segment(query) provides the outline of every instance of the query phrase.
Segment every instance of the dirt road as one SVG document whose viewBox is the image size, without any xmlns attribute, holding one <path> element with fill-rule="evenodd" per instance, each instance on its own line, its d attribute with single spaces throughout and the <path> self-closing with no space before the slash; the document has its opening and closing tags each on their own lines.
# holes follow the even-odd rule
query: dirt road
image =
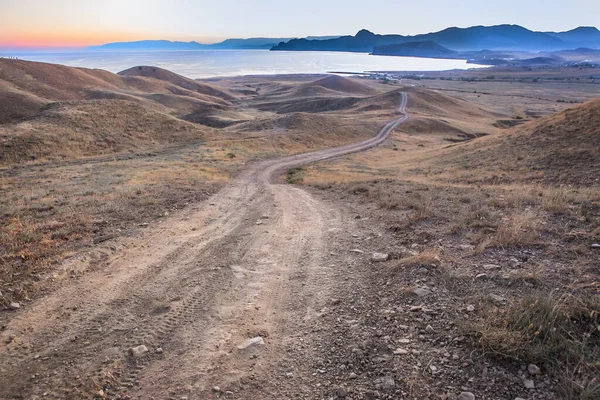
<svg viewBox="0 0 600 400">
<path fill-rule="evenodd" d="M 0 362 L 0 398 L 84 398 L 88 395 L 111 398 L 199 399 L 221 396 L 236 398 L 281 398 L 282 394 L 307 393 L 296 378 L 281 382 L 279 366 L 306 358 L 313 348 L 306 341 L 320 338 L 312 325 L 323 306 L 334 297 L 340 286 L 352 283 L 341 279 L 344 249 L 337 249 L 336 238 L 347 234 L 353 221 L 334 204 L 325 204 L 299 188 L 273 182 L 280 173 L 292 167 L 369 149 L 383 142 L 396 127 L 410 117 L 404 112 L 408 98 L 404 93 L 399 111 L 402 117 L 386 125 L 375 138 L 356 144 L 256 164 L 241 174 L 235 181 L 204 204 L 195 206 L 151 226 L 138 236 L 104 243 L 87 253 L 73 258 L 61 268 L 68 270 L 90 270 L 72 279 L 52 294 L 19 311 L 1 333 Z M 136 357 L 130 354 L 129 349 L 145 345 L 149 352 Z M 264 343 L 245 347 L 250 338 L 262 337 Z M 302 373 L 302 367 L 293 372 L 284 372 L 284 378 Z"/>
</svg>

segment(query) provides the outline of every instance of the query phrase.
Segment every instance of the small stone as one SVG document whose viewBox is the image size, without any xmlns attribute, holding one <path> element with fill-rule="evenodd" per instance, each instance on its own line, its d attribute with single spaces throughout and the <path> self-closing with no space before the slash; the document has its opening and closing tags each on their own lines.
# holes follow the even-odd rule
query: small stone
<svg viewBox="0 0 600 400">
<path fill-rule="evenodd" d="M 271 218 L 267 215 L 263 215 L 262 214 L 261 219 L 268 219 Z"/>
<path fill-rule="evenodd" d="M 350 252 L 359 254 L 363 254 L 365 252 L 359 249 L 353 249 L 351 250 L 350 251 Z"/>
<path fill-rule="evenodd" d="M 340 398 L 345 398 L 347 394 L 347 392 L 343 387 L 339 387 L 336 392 L 337 397 Z"/>
<path fill-rule="evenodd" d="M 468 305 L 466 309 L 467 309 L 468 312 L 474 312 L 475 308 L 475 306 L 473 305 Z"/>
<path fill-rule="evenodd" d="M 483 267 L 484 269 L 489 271 L 490 270 L 498 270 L 502 268 L 498 265 L 494 264 L 484 264 Z"/>
<path fill-rule="evenodd" d="M 149 351 L 147 347 L 144 345 L 139 345 L 141 346 L 134 347 L 129 350 L 130 355 L 134 357 L 135 358 L 139 358 L 145 355 Z"/>
<path fill-rule="evenodd" d="M 263 223 L 263 221 L 259 220 L 257 222 L 256 220 L 256 225 L 262 225 Z"/>
<path fill-rule="evenodd" d="M 395 381 L 392 376 L 389 375 L 385 375 L 374 380 L 375 387 L 380 390 L 389 391 L 395 389 Z"/>
<path fill-rule="evenodd" d="M 505 297 L 498 295 L 494 294 L 490 294 L 489 296 L 491 300 L 495 302 L 495 303 L 504 304 L 508 301 L 507 300 Z"/>
<path fill-rule="evenodd" d="M 487 274 L 483 273 L 479 274 L 475 277 L 475 280 L 482 280 L 487 278 Z"/>
<path fill-rule="evenodd" d="M 408 350 L 401 348 L 399 348 L 394 351 L 395 356 L 396 355 L 405 355 L 409 353 Z"/>
<path fill-rule="evenodd" d="M 264 340 L 263 338 L 259 336 L 248 340 L 246 343 L 242 344 L 237 348 L 240 350 L 244 350 L 251 347 L 264 345 Z"/>
<path fill-rule="evenodd" d="M 20 308 L 20 304 L 17 302 L 13 302 L 9 304 L 9 309 L 12 310 L 18 310 Z"/>
<path fill-rule="evenodd" d="M 412 290 L 412 292 L 413 294 L 419 297 L 425 297 L 431 294 L 431 293 L 428 289 L 422 288 L 416 288 Z"/>
<path fill-rule="evenodd" d="M 159 348 L 156 348 L 155 352 L 158 354 L 163 354 L 164 350 L 162 348 L 158 347 Z"/>
<path fill-rule="evenodd" d="M 353 372 L 349 374 L 349 379 L 352 379 L 353 380 L 358 378 L 358 375 L 355 373 Z"/>
<path fill-rule="evenodd" d="M 399 342 L 397 343 L 404 344 L 409 344 L 411 342 L 410 339 L 401 339 L 397 341 Z"/>
<path fill-rule="evenodd" d="M 219 386 L 215 386 L 212 388 L 213 392 L 219 393 L 221 392 L 221 388 Z"/>
<path fill-rule="evenodd" d="M 535 384 L 533 380 L 528 379 L 524 379 L 523 382 L 524 387 L 527 389 L 535 389 Z"/>
<path fill-rule="evenodd" d="M 427 325 L 425 329 L 428 332 L 434 332 L 435 330 L 431 325 Z"/>
<path fill-rule="evenodd" d="M 475 397 L 473 393 L 469 392 L 463 392 L 459 394 L 459 396 L 455 399 L 458 400 L 475 400 Z"/>
<path fill-rule="evenodd" d="M 388 254 L 384 253 L 373 253 L 371 259 L 372 262 L 384 262 L 388 260 L 389 256 Z"/>
<path fill-rule="evenodd" d="M 529 364 L 527 368 L 529 374 L 532 376 L 540 375 L 541 373 L 541 369 L 537 366 L 534 364 Z"/>
<path fill-rule="evenodd" d="M 600 249 L 600 244 L 595 243 L 590 246 L 595 249 Z"/>
<path fill-rule="evenodd" d="M 408 310 L 411 312 L 418 312 L 423 310 L 423 307 L 421 306 L 413 306 Z"/>
</svg>

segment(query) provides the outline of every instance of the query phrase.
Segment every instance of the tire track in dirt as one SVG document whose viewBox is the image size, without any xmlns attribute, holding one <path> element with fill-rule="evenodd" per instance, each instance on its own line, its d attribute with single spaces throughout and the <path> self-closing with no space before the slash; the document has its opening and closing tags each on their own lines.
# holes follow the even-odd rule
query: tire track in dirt
<svg viewBox="0 0 600 400">
<path fill-rule="evenodd" d="M 64 286 L 14 318 L 2 335 L 3 343 L 12 334 L 16 338 L 0 348 L 0 398 L 19 396 L 27 398 L 78 398 L 89 392 L 115 399 L 124 395 L 165 398 L 184 393 L 209 394 L 216 379 L 224 385 L 240 385 L 253 376 L 268 382 L 266 374 L 277 362 L 289 341 L 295 318 L 304 318 L 312 300 L 330 288 L 330 280 L 323 273 L 322 265 L 328 245 L 324 234 L 327 224 L 341 225 L 340 214 L 318 201 L 301 189 L 271 182 L 282 172 L 293 167 L 370 149 L 384 142 L 395 128 L 410 117 L 404 112 L 408 97 L 403 93 L 400 108 L 402 117 L 386 125 L 374 138 L 355 144 L 260 163 L 243 172 L 235 181 L 196 210 L 188 210 L 147 230 L 138 238 L 120 238 L 113 244 L 121 250 L 108 256 L 104 266 Z M 250 337 L 263 335 L 268 344 L 258 350 L 238 351 L 236 346 Z M 138 360 L 126 354 L 129 348 L 144 344 L 150 353 Z M 307 304 L 294 304 L 294 297 L 306 299 Z M 159 346 L 165 353 L 155 352 Z"/>
</svg>

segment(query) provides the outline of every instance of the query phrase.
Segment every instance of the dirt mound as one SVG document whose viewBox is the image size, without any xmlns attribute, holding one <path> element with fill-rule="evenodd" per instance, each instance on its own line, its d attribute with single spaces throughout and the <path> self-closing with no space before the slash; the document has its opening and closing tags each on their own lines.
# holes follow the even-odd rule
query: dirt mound
<svg viewBox="0 0 600 400">
<path fill-rule="evenodd" d="M 346 93 L 350 94 L 367 96 L 377 94 L 376 90 L 368 86 L 354 80 L 336 75 L 331 75 L 313 82 L 303 85 L 303 90 L 312 87 L 320 87 L 338 92 Z"/>
<path fill-rule="evenodd" d="M 458 164 L 470 166 L 460 179 L 483 180 L 492 178 L 497 182 L 537 181 L 555 184 L 600 185 L 600 100 L 594 100 L 580 106 L 513 128 L 500 135 L 496 135 L 476 140 L 470 143 L 447 149 L 446 153 L 440 155 L 440 165 L 444 169 Z"/>
<path fill-rule="evenodd" d="M 226 100 L 232 100 L 237 97 L 232 93 L 218 87 L 190 79 L 167 70 L 156 67 L 148 66 L 137 66 L 118 73 L 119 76 L 130 77 L 134 76 L 141 77 L 151 78 L 162 81 L 168 82 L 185 89 L 210 96 L 217 97 Z"/>
<path fill-rule="evenodd" d="M 156 111 L 134 102 L 121 100 L 88 100 L 84 101 L 60 102 L 50 104 L 35 117 L 20 123 L 0 126 L 0 164 L 4 165 L 42 159 L 70 159 L 124 151 L 145 149 L 160 145 L 199 141 L 216 134 L 210 128 L 199 126 Z"/>
</svg>

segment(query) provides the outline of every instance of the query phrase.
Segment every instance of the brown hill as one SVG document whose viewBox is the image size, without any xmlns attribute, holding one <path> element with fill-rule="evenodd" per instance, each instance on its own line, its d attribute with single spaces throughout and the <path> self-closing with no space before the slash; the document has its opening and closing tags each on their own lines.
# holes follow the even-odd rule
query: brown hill
<svg viewBox="0 0 600 400">
<path fill-rule="evenodd" d="M 356 95 L 368 96 L 377 94 L 376 90 L 366 85 L 351 79 L 336 75 L 331 75 L 310 83 L 303 85 L 303 89 L 305 90 L 312 87 L 319 87 L 338 92 Z"/>
<path fill-rule="evenodd" d="M 218 132 L 210 128 L 184 120 L 188 116 L 195 113 L 208 113 L 218 118 L 220 113 L 226 113 L 232 108 L 229 100 L 234 97 L 227 91 L 170 73 L 164 70 L 148 68 L 148 74 L 142 69 L 139 77 L 135 72 L 119 75 L 104 71 L 17 60 L 0 59 L 0 164 L 52 158 L 76 158 L 112 152 L 129 151 L 161 145 L 193 141 L 221 136 Z"/>
<path fill-rule="evenodd" d="M 191 103 L 195 107 L 221 108 L 230 106 L 229 100 L 235 97 L 227 91 L 180 76 L 161 69 L 146 67 L 118 75 L 106 71 L 81 68 L 74 68 L 60 65 L 16 60 L 0 59 L 0 114 L 0 124 L 35 115 L 44 105 L 57 101 L 89 100 L 100 99 L 124 99 L 145 103 L 149 107 L 156 106 L 158 111 L 165 112 L 178 116 L 189 114 Z"/>
<path fill-rule="evenodd" d="M 482 138 L 450 148 L 435 156 L 436 160 L 432 162 L 433 170 L 442 175 L 449 169 L 461 171 L 458 175 L 458 180 L 481 181 L 492 183 L 534 181 L 556 184 L 600 185 L 600 98 L 579 106 L 514 128 L 501 134 Z"/>
<path fill-rule="evenodd" d="M 60 102 L 52 103 L 34 117 L 20 123 L 0 125 L 0 165 L 4 165 L 35 160 L 49 160 L 72 159 L 112 153 L 150 149 L 157 146 L 189 142 L 198 142 L 207 137 L 216 137 L 220 135 L 210 128 L 188 122 L 147 108 L 140 104 L 122 100 L 88 100 L 84 101 Z"/>
<path fill-rule="evenodd" d="M 232 100 L 236 98 L 232 93 L 226 90 L 182 76 L 161 68 L 149 66 L 138 66 L 119 72 L 118 76 L 129 77 L 136 76 L 150 78 L 171 83 L 184 89 L 214 97 L 220 98 L 226 100 Z"/>
</svg>

